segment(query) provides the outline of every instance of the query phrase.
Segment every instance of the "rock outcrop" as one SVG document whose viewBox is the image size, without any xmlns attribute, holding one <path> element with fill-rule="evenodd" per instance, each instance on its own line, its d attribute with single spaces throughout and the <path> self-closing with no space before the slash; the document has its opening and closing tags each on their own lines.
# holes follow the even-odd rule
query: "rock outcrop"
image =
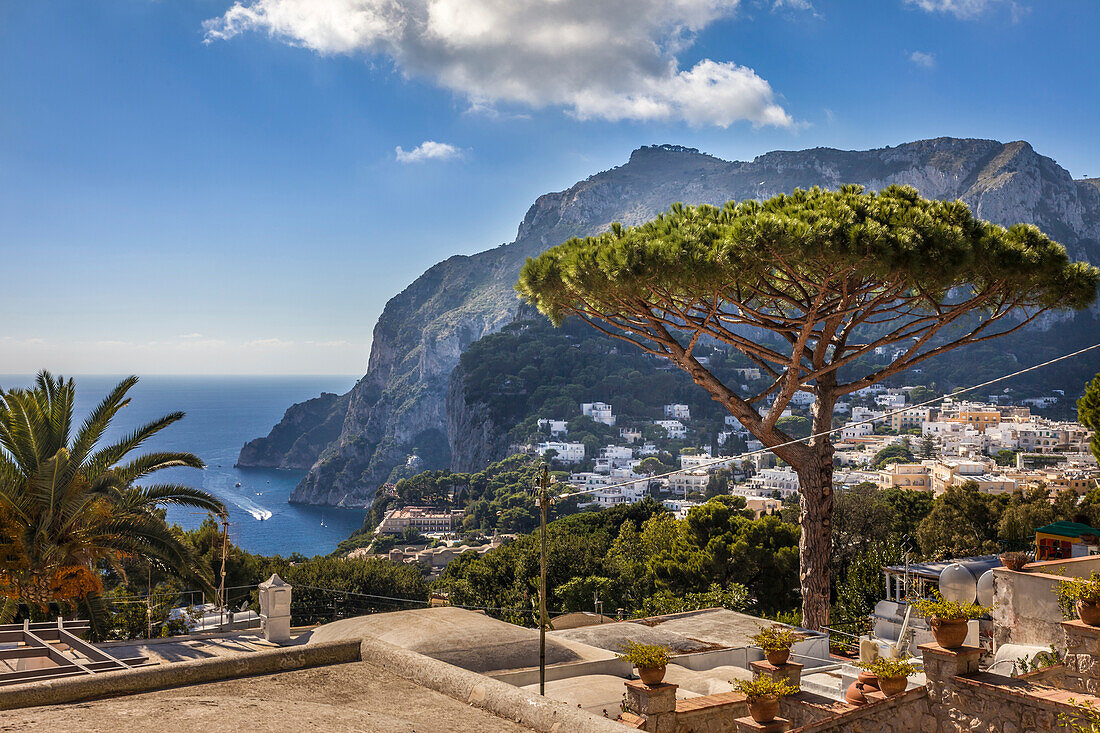
<svg viewBox="0 0 1100 733">
<path fill-rule="evenodd" d="M 427 468 L 455 467 L 470 470 L 497 449 L 492 427 L 478 421 L 476 406 L 460 406 L 460 389 L 449 378 L 462 352 L 472 343 L 514 319 L 520 305 L 512 288 L 525 259 L 569 238 L 603 232 L 615 221 L 631 226 L 648 220 L 675 202 L 721 204 L 732 199 L 765 198 L 795 188 L 860 183 L 874 190 L 894 183 L 912 185 L 927 197 L 964 200 L 980 217 L 1002 224 L 1033 223 L 1066 246 L 1074 257 L 1100 263 L 1100 190 L 1095 181 L 1076 181 L 1052 160 L 1036 153 L 1027 142 L 941 138 L 868 151 L 815 150 L 770 152 L 750 162 L 729 162 L 679 146 L 653 146 L 636 150 L 625 165 L 595 175 L 563 191 L 540 196 L 526 214 L 514 242 L 471 256 L 455 256 L 432 267 L 388 303 L 376 326 L 367 375 L 347 394 L 332 403 L 330 414 L 304 433 L 305 446 L 294 440 L 296 405 L 268 437 L 251 441 L 242 451 L 241 465 L 300 465 L 335 420 L 341 426 L 291 497 L 292 501 L 320 504 L 364 505 L 370 501 L 377 486 L 412 453 L 419 455 Z"/>
</svg>

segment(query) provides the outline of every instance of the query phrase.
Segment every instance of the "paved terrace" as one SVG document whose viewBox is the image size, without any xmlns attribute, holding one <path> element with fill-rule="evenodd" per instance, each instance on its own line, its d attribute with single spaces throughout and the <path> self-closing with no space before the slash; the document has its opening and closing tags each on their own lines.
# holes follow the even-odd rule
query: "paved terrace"
<svg viewBox="0 0 1100 733">
<path fill-rule="evenodd" d="M 364 661 L 223 681 L 76 704 L 67 704 L 6 711 L 0 714 L 0 731 L 27 731 L 123 733 L 163 730 L 243 731 L 320 730 L 365 733 L 509 733 L 532 730 L 392 674 L 372 662 Z"/>
</svg>

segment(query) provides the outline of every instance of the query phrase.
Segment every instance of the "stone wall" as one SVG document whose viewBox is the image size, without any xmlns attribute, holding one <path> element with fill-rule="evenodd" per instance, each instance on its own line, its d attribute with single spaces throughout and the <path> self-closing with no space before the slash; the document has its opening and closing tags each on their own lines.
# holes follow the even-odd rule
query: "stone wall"
<svg viewBox="0 0 1100 733">
<path fill-rule="evenodd" d="M 891 697 L 884 697 L 859 707 L 851 707 L 846 711 L 831 717 L 807 723 L 791 731 L 791 733 L 821 733 L 835 731 L 849 733 L 937 733 L 940 729 L 934 716 L 931 712 L 926 688 L 918 687 Z"/>
<path fill-rule="evenodd" d="M 747 715 L 747 703 L 744 695 L 736 691 L 676 700 L 677 684 L 661 683 L 652 686 L 636 681 L 626 681 L 626 709 L 618 720 L 630 727 L 655 733 L 731 733 L 737 729 L 735 719 Z"/>
</svg>

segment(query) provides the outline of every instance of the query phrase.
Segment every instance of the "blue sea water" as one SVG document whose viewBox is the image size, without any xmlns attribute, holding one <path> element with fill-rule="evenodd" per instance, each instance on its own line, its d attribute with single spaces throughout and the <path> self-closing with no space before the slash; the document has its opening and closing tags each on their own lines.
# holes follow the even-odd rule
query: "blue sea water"
<svg viewBox="0 0 1100 733">
<path fill-rule="evenodd" d="M 287 498 L 305 473 L 298 471 L 236 469 L 233 465 L 244 442 L 267 434 L 291 404 L 319 395 L 322 391 L 344 393 L 356 382 L 353 376 L 158 376 L 144 376 L 130 392 L 131 404 L 121 410 L 104 441 L 119 437 L 139 425 L 171 412 L 183 410 L 187 416 L 144 445 L 140 451 L 180 450 L 193 452 L 205 461 L 207 469 L 171 469 L 154 474 L 146 483 L 172 482 L 201 487 L 222 499 L 229 509 L 231 541 L 251 552 L 268 555 L 298 552 L 308 556 L 326 554 L 362 524 L 366 512 L 359 510 L 288 505 Z M 78 422 L 121 380 L 118 376 L 76 376 Z M 201 524 L 205 516 L 189 509 L 169 508 L 168 520 L 189 529 Z M 6 389 L 33 384 L 33 376 L 0 376 L 0 387 Z"/>
</svg>

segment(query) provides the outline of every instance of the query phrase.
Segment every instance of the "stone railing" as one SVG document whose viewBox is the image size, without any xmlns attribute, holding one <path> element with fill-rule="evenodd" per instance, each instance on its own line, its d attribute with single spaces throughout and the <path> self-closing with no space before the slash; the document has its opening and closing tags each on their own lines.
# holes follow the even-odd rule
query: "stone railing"
<svg viewBox="0 0 1100 733">
<path fill-rule="evenodd" d="M 684 700 L 676 700 L 677 685 L 670 683 L 647 685 L 639 681 L 626 681 L 626 711 L 619 716 L 619 721 L 634 728 L 656 733 L 731 733 L 737 730 L 735 720 L 747 714 L 747 703 L 744 695 L 736 692 L 694 697 Z"/>
</svg>

